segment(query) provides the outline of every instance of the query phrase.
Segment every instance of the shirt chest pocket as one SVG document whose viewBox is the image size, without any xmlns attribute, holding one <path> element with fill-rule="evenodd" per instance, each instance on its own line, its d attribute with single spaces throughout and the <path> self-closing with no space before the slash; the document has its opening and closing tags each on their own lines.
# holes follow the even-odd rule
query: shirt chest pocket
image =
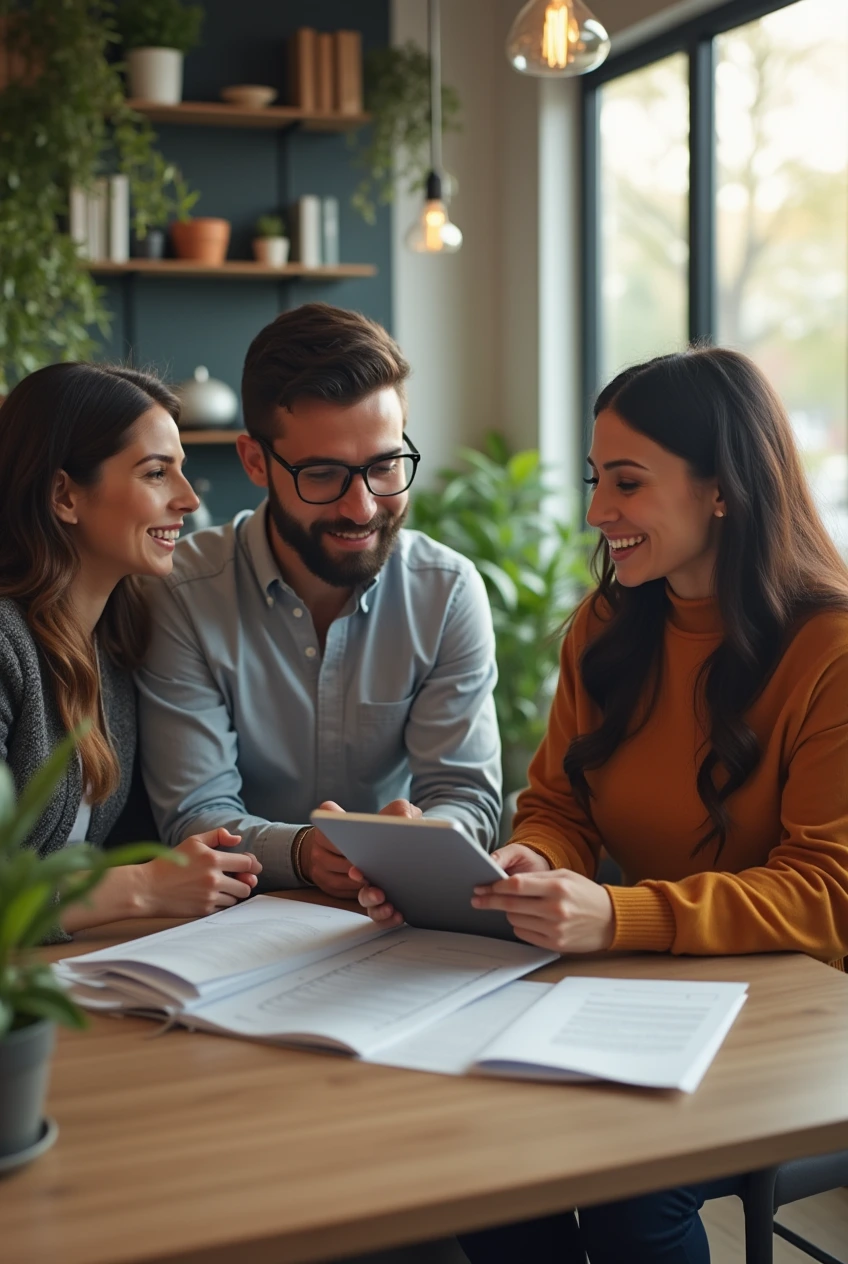
<svg viewBox="0 0 848 1264">
<path fill-rule="evenodd" d="M 411 696 L 403 700 L 386 703 L 357 703 L 355 729 L 351 736 L 351 752 L 353 766 L 358 779 L 373 784 L 395 779 L 405 771 L 407 760 L 405 729 L 414 698 Z"/>
</svg>

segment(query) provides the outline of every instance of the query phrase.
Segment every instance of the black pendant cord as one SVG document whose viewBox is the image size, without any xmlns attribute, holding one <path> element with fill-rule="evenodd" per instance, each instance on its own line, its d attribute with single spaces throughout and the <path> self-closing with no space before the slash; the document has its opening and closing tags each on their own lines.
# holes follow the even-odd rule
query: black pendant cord
<svg viewBox="0 0 848 1264">
<path fill-rule="evenodd" d="M 429 0 L 428 11 L 428 35 L 430 62 L 430 93 L 431 131 L 431 174 L 441 177 L 442 167 L 441 53 L 440 24 L 440 0 Z"/>
</svg>

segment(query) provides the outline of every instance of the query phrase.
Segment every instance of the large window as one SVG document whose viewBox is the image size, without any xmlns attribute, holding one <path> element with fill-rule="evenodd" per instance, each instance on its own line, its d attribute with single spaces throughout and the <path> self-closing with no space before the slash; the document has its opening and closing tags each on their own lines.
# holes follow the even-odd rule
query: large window
<svg viewBox="0 0 848 1264">
<path fill-rule="evenodd" d="M 586 275 L 586 397 L 625 365 L 705 338 L 743 350 L 761 366 L 786 402 L 817 499 L 838 543 L 848 555 L 848 3 L 844 0 L 798 0 L 794 3 L 736 0 L 643 47 L 622 55 L 585 80 L 586 147 L 588 247 L 596 256 Z"/>
<path fill-rule="evenodd" d="M 687 336 L 688 186 L 688 70 L 686 56 L 678 54 L 616 79 L 603 90 L 601 113 L 601 294 L 603 330 L 602 378 L 609 378 L 621 366 L 685 344 Z"/>
</svg>

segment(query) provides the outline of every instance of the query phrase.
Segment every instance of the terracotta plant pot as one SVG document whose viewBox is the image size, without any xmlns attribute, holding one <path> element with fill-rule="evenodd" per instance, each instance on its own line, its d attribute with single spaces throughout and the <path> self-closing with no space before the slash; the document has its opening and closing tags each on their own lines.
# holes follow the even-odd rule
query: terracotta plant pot
<svg viewBox="0 0 848 1264">
<path fill-rule="evenodd" d="M 184 221 L 175 221 L 171 226 L 171 236 L 176 255 L 180 258 L 194 260 L 214 265 L 223 263 L 226 257 L 231 228 L 230 222 L 223 219 L 198 217 Z"/>
</svg>

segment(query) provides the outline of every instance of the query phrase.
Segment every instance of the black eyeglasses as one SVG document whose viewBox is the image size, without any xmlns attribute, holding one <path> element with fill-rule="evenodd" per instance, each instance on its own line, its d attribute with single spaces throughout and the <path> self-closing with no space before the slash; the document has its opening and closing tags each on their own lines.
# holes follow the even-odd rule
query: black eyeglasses
<svg viewBox="0 0 848 1264">
<path fill-rule="evenodd" d="M 361 475 L 370 493 L 377 497 L 388 497 L 400 494 L 408 489 L 414 478 L 421 455 L 405 434 L 403 438 L 409 451 L 380 457 L 363 465 L 355 466 L 332 460 L 292 465 L 274 451 L 268 442 L 263 439 L 258 440 L 265 451 L 293 477 L 296 491 L 301 500 L 310 504 L 327 504 L 338 500 L 346 493 L 354 476 Z"/>
</svg>

